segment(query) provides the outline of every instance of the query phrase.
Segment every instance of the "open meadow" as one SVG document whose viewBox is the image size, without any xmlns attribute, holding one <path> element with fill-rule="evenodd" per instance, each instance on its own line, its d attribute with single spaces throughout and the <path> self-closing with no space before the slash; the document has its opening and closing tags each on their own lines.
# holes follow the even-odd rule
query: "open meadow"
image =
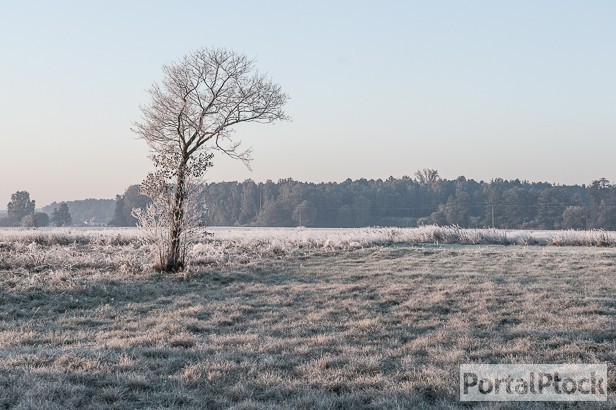
<svg viewBox="0 0 616 410">
<path fill-rule="evenodd" d="M 386 228 L 346 229 L 264 229 L 214 228 L 190 249 L 191 262 L 185 274 L 162 274 L 152 271 L 151 247 L 136 229 L 80 229 L 0 230 L 0 409 L 150 408 L 329 409 L 483 408 L 487 409 L 612 408 L 616 406 L 616 249 L 615 232 L 465 230 L 454 228 L 427 227 L 410 229 Z M 608 403 L 578 403 L 459 403 L 459 365 L 463 363 L 608 363 Z"/>
</svg>

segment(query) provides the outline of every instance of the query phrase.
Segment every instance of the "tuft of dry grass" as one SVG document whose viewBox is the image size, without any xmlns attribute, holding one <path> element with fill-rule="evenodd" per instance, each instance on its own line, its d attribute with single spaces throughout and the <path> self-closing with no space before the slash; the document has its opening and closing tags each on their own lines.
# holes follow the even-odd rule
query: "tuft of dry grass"
<svg viewBox="0 0 616 410">
<path fill-rule="evenodd" d="M 119 408 L 191 408 L 286 409 L 291 408 L 454 409 L 472 406 L 458 401 L 458 371 L 460 363 L 609 363 L 609 401 L 595 407 L 607 409 L 615 406 L 616 316 L 616 250 L 609 248 L 441 245 L 394 245 L 342 250 L 303 257 L 267 258 L 221 264 L 197 265 L 184 277 L 163 275 L 127 265 L 141 246 L 131 242 L 112 244 L 42 244 L 35 252 L 49 251 L 42 269 L 21 264 L 11 268 L 17 248 L 26 253 L 28 244 L 16 241 L 0 246 L 6 265 L 0 268 L 0 408 Z M 551 403 L 473 405 L 482 409 L 561 408 Z M 52 255 L 64 252 L 73 255 L 64 262 Z M 565 408 L 588 408 L 583 402 Z"/>
</svg>

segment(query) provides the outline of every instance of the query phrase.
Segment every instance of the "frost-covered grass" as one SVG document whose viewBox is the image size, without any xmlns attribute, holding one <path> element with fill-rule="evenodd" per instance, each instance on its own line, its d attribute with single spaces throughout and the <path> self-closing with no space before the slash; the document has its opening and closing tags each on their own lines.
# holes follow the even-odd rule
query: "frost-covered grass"
<svg viewBox="0 0 616 410">
<path fill-rule="evenodd" d="M 552 245 L 557 246 L 616 246 L 616 232 L 596 230 L 590 231 L 558 230 L 531 231 L 527 230 L 469 229 L 453 227 L 426 226 L 417 228 L 381 228 L 377 227 L 340 229 L 328 228 L 210 228 L 215 234 L 214 239 L 238 241 L 247 243 L 266 242 L 281 246 L 327 247 L 343 249 L 384 245 L 397 243 L 444 244 Z"/>
<path fill-rule="evenodd" d="M 0 231 L 0 408 L 98 408 L 235 408 L 239 409 L 338 408 L 400 409 L 405 408 L 469 408 L 457 401 L 459 363 L 609 363 L 609 402 L 592 408 L 614 408 L 616 345 L 616 248 L 556 246 L 441 245 L 463 231 L 449 228 L 328 230 L 296 229 L 251 230 L 239 229 L 211 229 L 216 235 L 192 249 L 196 261 L 186 276 L 164 275 L 149 270 L 148 245 L 141 242 L 138 230 L 84 230 Z M 490 231 L 483 234 L 507 240 L 535 235 L 534 243 L 550 245 L 555 233 L 521 233 Z M 554 408 L 550 403 L 486 405 L 477 408 Z M 561 232 L 569 240 L 596 233 Z M 583 402 L 562 408 L 589 408 Z"/>
<path fill-rule="evenodd" d="M 202 240 L 243 242 L 244 244 L 269 242 L 274 246 L 326 247 L 341 248 L 380 245 L 394 243 L 434 243 L 467 244 L 534 245 L 576 246 L 616 246 L 616 232 L 599 230 L 584 231 L 566 230 L 513 230 L 491 229 L 469 229 L 454 227 L 426 226 L 415 228 L 382 228 L 378 227 L 358 228 L 261 228 L 211 227 L 206 230 L 215 234 L 211 237 L 204 234 Z M 0 228 L 0 241 L 36 242 L 40 244 L 73 244 L 122 245 L 142 238 L 142 232 L 137 228 L 40 228 L 36 229 Z"/>
<path fill-rule="evenodd" d="M 190 247 L 189 254 L 193 270 L 205 265 L 224 265 L 230 263 L 247 263 L 275 258 L 301 258 L 369 247 L 398 244 L 441 244 L 573 246 L 587 246 L 610 247 L 616 246 L 616 232 L 602 231 L 534 231 L 486 229 L 463 229 L 455 227 L 426 226 L 418 228 L 365 228 L 343 229 L 273 228 L 207 228 L 214 235 L 203 234 L 202 239 Z M 136 228 L 102 228 L 94 229 L 72 228 L 50 228 L 37 230 L 19 229 L 0 229 L 0 267 L 23 268 L 37 271 L 81 267 L 98 268 L 102 270 L 147 271 L 152 264 L 151 246 L 145 242 L 141 231 Z"/>
</svg>

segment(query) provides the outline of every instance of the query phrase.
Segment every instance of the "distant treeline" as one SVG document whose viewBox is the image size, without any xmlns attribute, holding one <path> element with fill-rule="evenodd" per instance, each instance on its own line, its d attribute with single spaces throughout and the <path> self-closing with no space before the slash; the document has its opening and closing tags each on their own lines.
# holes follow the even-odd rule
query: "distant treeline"
<svg viewBox="0 0 616 410">
<path fill-rule="evenodd" d="M 47 207 L 49 211 L 36 210 L 36 201 L 31 199 L 28 191 L 18 191 L 11 195 L 11 199 L 7 205 L 7 211 L 0 214 L 0 227 L 25 227 L 30 228 L 45 227 L 50 225 L 61 226 L 72 226 L 72 218 L 67 203 L 64 202 L 59 204 L 55 203 Z"/>
<path fill-rule="evenodd" d="M 290 179 L 257 183 L 253 181 L 210 183 L 205 185 L 201 197 L 208 209 L 207 220 L 210 226 L 283 226 L 338 227 L 388 226 L 412 227 L 425 224 L 456 225 L 463 227 L 489 227 L 519 229 L 601 229 L 616 230 L 616 189 L 605 177 L 594 181 L 588 186 L 569 186 L 513 180 L 495 179 L 489 182 L 479 182 L 461 177 L 454 180 L 441 179 L 435 170 L 417 171 L 415 177 L 389 178 L 385 180 L 348 179 L 343 182 L 314 183 L 300 182 Z M 138 186 L 131 186 L 125 194 L 117 197 L 115 212 L 110 224 L 117 226 L 134 225 L 135 221 L 130 215 L 130 209 L 136 206 L 144 206 L 149 200 L 139 194 Z"/>
<path fill-rule="evenodd" d="M 70 211 L 74 225 L 97 226 L 106 226 L 113 215 L 115 203 L 114 199 L 86 199 L 84 200 L 65 201 Z M 50 214 L 59 204 L 54 202 L 42 208 L 41 211 Z"/>
</svg>

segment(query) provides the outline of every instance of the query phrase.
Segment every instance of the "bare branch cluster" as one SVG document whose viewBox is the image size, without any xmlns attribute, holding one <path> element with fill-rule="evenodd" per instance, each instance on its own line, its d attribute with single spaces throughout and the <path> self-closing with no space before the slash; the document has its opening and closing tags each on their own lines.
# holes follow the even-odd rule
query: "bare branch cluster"
<svg viewBox="0 0 616 410">
<path fill-rule="evenodd" d="M 244 56 L 222 49 L 201 49 L 169 65 L 163 67 L 164 77 L 161 84 L 154 84 L 149 91 L 152 101 L 150 105 L 141 107 L 142 120 L 134 124 L 133 131 L 147 142 L 154 151 L 160 153 L 178 152 L 187 156 L 191 156 L 207 144 L 209 149 L 219 150 L 228 155 L 246 162 L 250 160 L 250 150 L 240 150 L 240 144 L 230 138 L 231 129 L 234 125 L 245 122 L 270 123 L 274 121 L 287 119 L 282 109 L 288 97 L 281 90 L 279 85 L 275 84 L 265 76 L 255 71 L 253 61 Z"/>
</svg>

